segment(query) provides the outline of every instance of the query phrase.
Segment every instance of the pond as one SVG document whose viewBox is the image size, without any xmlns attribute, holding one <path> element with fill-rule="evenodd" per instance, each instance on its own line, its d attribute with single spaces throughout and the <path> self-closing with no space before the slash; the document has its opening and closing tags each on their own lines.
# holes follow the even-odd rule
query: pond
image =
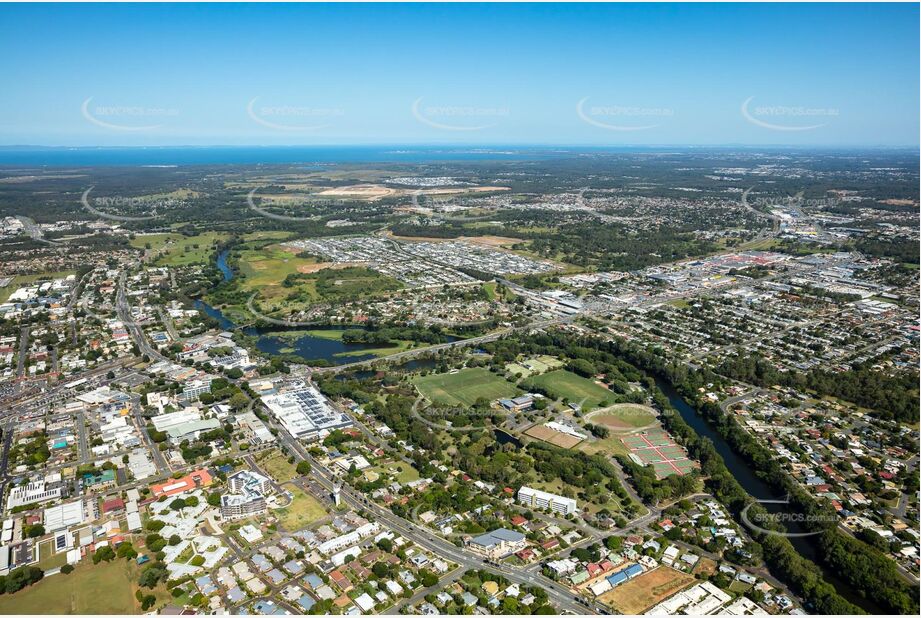
<svg viewBox="0 0 921 618">
<path fill-rule="evenodd" d="M 376 358 L 375 354 L 362 352 L 362 350 L 377 350 L 381 348 L 381 344 L 359 343 L 347 343 L 333 337 L 323 337 L 308 333 L 305 328 L 298 329 L 281 327 L 267 328 L 248 326 L 240 329 L 244 335 L 255 338 L 255 346 L 260 352 L 273 355 L 292 354 L 309 361 L 322 359 L 336 365 Z M 238 330 L 237 325 L 220 310 L 198 299 L 194 306 L 219 322 L 221 328 L 227 330 Z M 325 326 L 315 327 L 308 330 L 336 331 L 349 330 L 368 330 L 358 326 Z"/>
<path fill-rule="evenodd" d="M 304 332 L 296 336 L 284 334 L 293 330 L 303 331 L 309 329 L 266 328 L 249 327 L 241 328 L 243 334 L 256 339 L 256 348 L 263 353 L 276 355 L 285 354 L 294 354 L 306 360 L 322 359 L 334 364 L 343 364 L 375 358 L 375 354 L 361 354 L 362 350 L 378 349 L 382 347 L 378 344 L 346 343 L 333 337 L 322 337 Z M 220 310 L 198 299 L 194 306 L 217 321 L 224 330 L 237 330 L 237 325 Z M 225 281 L 231 280 L 235 274 L 227 262 L 230 250 L 226 249 L 219 252 L 216 261 L 217 268 L 221 271 Z M 325 326 L 308 330 L 319 330 L 330 331 L 361 328 L 353 326 Z"/>
</svg>

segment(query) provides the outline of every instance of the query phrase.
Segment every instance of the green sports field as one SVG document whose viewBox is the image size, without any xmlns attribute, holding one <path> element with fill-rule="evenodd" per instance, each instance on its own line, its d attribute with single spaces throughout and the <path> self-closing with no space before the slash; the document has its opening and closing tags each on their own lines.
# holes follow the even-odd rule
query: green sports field
<svg viewBox="0 0 921 618">
<path fill-rule="evenodd" d="M 517 396 L 521 391 L 511 383 L 483 368 L 468 368 L 455 373 L 437 374 L 417 378 L 414 382 L 420 393 L 431 402 L 452 405 L 471 406 L 478 398 L 483 397 L 492 400 Z"/>
<path fill-rule="evenodd" d="M 585 420 L 597 425 L 603 425 L 614 431 L 620 431 L 650 426 L 656 423 L 655 411 L 648 406 L 628 403 L 623 403 L 594 411 L 586 416 Z"/>
<path fill-rule="evenodd" d="M 559 369 L 531 378 L 531 382 L 546 389 L 557 399 L 567 399 L 572 403 L 580 404 L 584 411 L 595 409 L 603 402 L 603 406 L 612 405 L 615 401 L 615 395 L 605 388 L 589 380 L 567 370 Z"/>
<path fill-rule="evenodd" d="M 69 575 L 61 574 L 50 576 L 39 582 L 12 595 L 8 594 L 0 596 L 0 614 L 141 614 L 134 592 L 138 587 L 136 582 L 140 568 L 132 561 L 116 560 L 93 565 L 87 558 Z M 155 590 L 143 589 L 145 594 L 152 593 L 159 598 L 156 607 L 162 606 L 169 597 L 161 585 Z"/>
</svg>

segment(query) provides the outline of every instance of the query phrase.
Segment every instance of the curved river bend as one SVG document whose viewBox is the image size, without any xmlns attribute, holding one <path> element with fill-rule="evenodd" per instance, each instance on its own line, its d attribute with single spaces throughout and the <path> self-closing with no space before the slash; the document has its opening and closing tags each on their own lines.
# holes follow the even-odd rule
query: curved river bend
<svg viewBox="0 0 921 618">
<path fill-rule="evenodd" d="M 746 460 L 737 455 L 723 437 L 685 401 L 683 397 L 666 381 L 656 377 L 656 383 L 685 421 L 701 436 L 711 440 L 729 470 L 744 489 L 756 499 L 777 499 L 782 498 L 760 477 Z M 261 329 L 247 326 L 243 331 L 245 335 L 257 337 L 257 348 L 264 353 L 281 355 L 283 348 L 306 359 L 322 358 L 334 364 L 340 364 L 373 358 L 374 354 L 335 356 L 338 354 L 379 347 L 372 344 L 346 344 L 340 341 L 321 338 L 305 334 L 295 340 L 280 338 L 278 334 L 281 329 Z M 834 587 L 845 598 L 872 614 L 885 613 L 882 609 L 856 592 L 850 585 L 826 570 L 819 561 L 816 536 L 790 537 L 791 543 L 801 555 L 815 563 L 823 573 L 824 579 Z M 196 301 L 196 305 L 218 321 L 224 329 L 233 330 L 237 326 L 219 310 L 201 301 Z M 227 261 L 229 250 L 222 250 L 217 257 L 217 266 L 223 274 L 225 281 L 232 279 L 234 275 Z M 407 369 L 412 369 L 414 363 L 429 366 L 431 361 L 411 361 L 406 364 Z M 779 512 L 781 506 L 776 504 L 764 504 L 769 511 Z M 364 377 L 374 372 L 366 371 L 359 377 Z"/>
<path fill-rule="evenodd" d="M 735 453 L 727 441 L 704 418 L 699 415 L 667 381 L 655 376 L 656 383 L 687 424 L 691 426 L 698 435 L 709 439 L 724 461 L 727 468 L 745 490 L 755 499 L 783 499 L 773 488 L 760 478 L 749 462 Z M 827 570 L 820 562 L 817 536 L 802 536 L 789 539 L 799 554 L 815 563 L 822 572 L 824 579 L 836 589 L 843 597 L 872 614 L 886 614 L 883 609 L 871 601 L 863 597 L 849 584 Z M 769 503 L 763 505 L 769 512 L 779 513 L 784 505 Z M 792 533 L 804 531 L 794 522 L 787 526 Z"/>
</svg>

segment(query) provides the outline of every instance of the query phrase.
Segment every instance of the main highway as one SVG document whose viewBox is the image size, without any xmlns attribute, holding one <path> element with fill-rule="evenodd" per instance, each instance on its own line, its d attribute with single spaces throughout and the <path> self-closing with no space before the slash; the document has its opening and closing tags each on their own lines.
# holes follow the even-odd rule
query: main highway
<svg viewBox="0 0 921 618">
<path fill-rule="evenodd" d="M 550 599 L 558 609 L 578 614 L 590 613 L 590 608 L 578 601 L 578 597 L 566 588 L 535 573 L 495 563 L 461 548 L 385 509 L 341 481 L 329 470 L 314 459 L 299 442 L 282 426 L 271 421 L 277 432 L 278 437 L 289 453 L 299 460 L 308 461 L 312 468 L 311 477 L 320 483 L 326 491 L 332 492 L 334 486 L 341 486 L 341 499 L 352 508 L 368 512 L 381 523 L 425 549 L 466 569 L 481 569 L 500 574 L 510 581 L 520 585 L 539 586 L 547 591 Z"/>
</svg>

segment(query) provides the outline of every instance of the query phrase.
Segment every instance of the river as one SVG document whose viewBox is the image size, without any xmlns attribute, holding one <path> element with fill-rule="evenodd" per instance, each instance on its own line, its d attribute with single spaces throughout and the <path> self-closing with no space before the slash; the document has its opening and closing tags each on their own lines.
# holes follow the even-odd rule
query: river
<svg viewBox="0 0 921 618">
<path fill-rule="evenodd" d="M 713 426 L 697 413 L 667 381 L 656 376 L 656 383 L 688 425 L 692 427 L 698 435 L 709 439 L 724 461 L 727 468 L 745 490 L 756 499 L 778 500 L 783 499 L 769 484 L 760 478 L 748 461 L 736 454 L 728 443 Z M 827 570 L 819 560 L 819 550 L 817 536 L 801 536 L 788 538 L 799 554 L 815 563 L 822 572 L 824 579 L 836 589 L 843 597 L 872 614 L 886 614 L 883 609 L 871 601 L 863 597 L 849 584 Z M 762 504 L 770 512 L 777 513 L 782 512 L 784 505 L 775 503 Z M 805 531 L 793 521 L 787 526 L 790 532 L 801 532 Z"/>
<path fill-rule="evenodd" d="M 773 488 L 760 478 L 747 461 L 735 453 L 723 437 L 706 420 L 701 417 L 667 381 L 656 376 L 656 383 L 688 424 L 701 436 L 711 440 L 729 470 L 744 489 L 756 499 L 783 499 Z M 340 364 L 372 358 L 373 354 L 342 357 L 335 355 L 380 346 L 357 344 L 346 344 L 340 341 L 308 335 L 303 335 L 294 340 L 279 338 L 279 330 L 260 329 L 248 327 L 243 329 L 244 334 L 257 337 L 257 349 L 268 354 L 279 354 L 286 350 L 308 360 L 323 358 L 334 364 Z M 845 598 L 872 614 L 886 613 L 878 606 L 858 594 L 849 584 L 827 571 L 819 561 L 816 536 L 790 537 L 791 543 L 800 554 L 815 563 L 822 572 L 825 580 L 835 588 Z M 232 330 L 237 326 L 217 309 L 201 301 L 196 301 L 196 305 L 220 322 L 223 329 Z M 217 256 L 217 265 L 226 280 L 233 279 L 233 271 L 227 263 L 229 250 L 224 250 Z M 418 368 L 410 365 L 434 365 L 432 360 L 419 360 L 406 362 L 406 369 Z M 779 512 L 784 508 L 781 504 L 769 503 L 763 506 L 770 512 Z M 795 523 L 790 525 L 791 532 L 802 532 Z M 506 441 L 504 436 L 496 436 L 500 442 Z"/>
<path fill-rule="evenodd" d="M 343 364 L 375 358 L 376 354 L 362 353 L 362 350 L 381 349 L 381 344 L 348 343 L 334 338 L 321 337 L 301 332 L 308 330 L 319 330 L 330 331 L 362 328 L 358 326 L 332 326 L 293 328 L 278 327 L 274 328 L 260 328 L 249 326 L 241 329 L 243 334 L 256 339 L 256 348 L 263 353 L 275 355 L 286 354 L 294 354 L 308 361 L 320 359 L 336 364 Z M 194 305 L 219 322 L 222 329 L 235 330 L 239 327 L 220 310 L 198 299 Z M 232 280 L 234 273 L 227 261 L 230 249 L 220 251 L 216 260 L 216 266 L 221 271 L 225 281 Z M 300 332 L 298 336 L 286 336 L 285 332 Z"/>
</svg>

